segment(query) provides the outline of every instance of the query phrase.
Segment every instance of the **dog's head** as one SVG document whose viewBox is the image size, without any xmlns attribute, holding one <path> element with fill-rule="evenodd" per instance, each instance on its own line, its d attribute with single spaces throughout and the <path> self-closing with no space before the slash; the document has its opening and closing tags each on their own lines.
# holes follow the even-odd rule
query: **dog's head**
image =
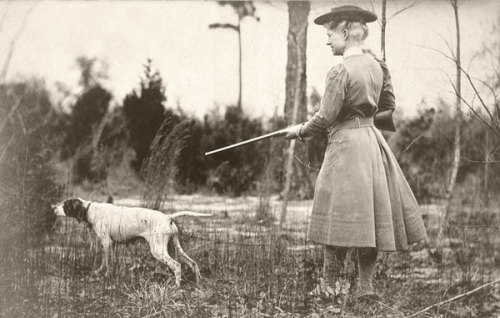
<svg viewBox="0 0 500 318">
<path fill-rule="evenodd" d="M 87 210 L 84 205 L 85 201 L 79 198 L 77 199 L 70 199 L 65 201 L 61 204 L 53 205 L 54 213 L 58 216 L 63 216 L 72 217 L 76 219 L 80 222 L 82 221 L 86 221 L 86 214 Z"/>
</svg>

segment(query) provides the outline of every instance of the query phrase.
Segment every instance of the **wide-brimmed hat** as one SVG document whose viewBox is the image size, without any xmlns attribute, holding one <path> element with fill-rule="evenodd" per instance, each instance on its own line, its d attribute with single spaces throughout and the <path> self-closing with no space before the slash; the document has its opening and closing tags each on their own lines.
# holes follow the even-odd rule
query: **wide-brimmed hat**
<svg viewBox="0 0 500 318">
<path fill-rule="evenodd" d="M 376 14 L 372 12 L 353 5 L 346 5 L 337 7 L 331 9 L 331 11 L 316 18 L 313 22 L 319 25 L 322 25 L 334 19 L 340 19 L 354 21 L 372 22 L 377 20 L 378 18 Z"/>
</svg>

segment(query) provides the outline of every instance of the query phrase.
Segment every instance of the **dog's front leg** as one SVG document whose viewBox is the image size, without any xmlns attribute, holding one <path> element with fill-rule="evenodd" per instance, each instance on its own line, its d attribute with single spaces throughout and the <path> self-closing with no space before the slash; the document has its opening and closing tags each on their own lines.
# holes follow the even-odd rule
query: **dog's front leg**
<svg viewBox="0 0 500 318">
<path fill-rule="evenodd" d="M 108 256 L 106 259 L 106 268 L 105 277 L 109 277 L 111 272 L 113 271 L 113 261 L 115 258 L 115 246 L 114 242 L 111 242 L 108 249 Z"/>
<path fill-rule="evenodd" d="M 103 254 L 100 267 L 99 268 L 94 274 L 98 275 L 103 272 L 102 271 L 106 270 L 105 276 L 109 276 L 109 262 L 108 262 L 110 251 L 112 244 L 111 240 L 107 238 L 102 240 L 101 241 L 103 248 Z"/>
</svg>

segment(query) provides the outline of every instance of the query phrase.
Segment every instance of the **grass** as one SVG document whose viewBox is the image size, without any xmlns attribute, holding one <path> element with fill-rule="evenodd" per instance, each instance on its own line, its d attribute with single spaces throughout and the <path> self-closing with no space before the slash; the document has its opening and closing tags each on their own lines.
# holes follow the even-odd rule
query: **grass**
<svg viewBox="0 0 500 318">
<path fill-rule="evenodd" d="M 258 208 L 258 201 L 251 198 L 233 199 L 198 197 L 192 198 L 178 197 L 175 205 L 166 206 L 171 210 L 187 208 L 214 213 L 214 218 L 186 218 L 179 221 L 182 229 L 181 243 L 188 254 L 198 262 L 203 279 L 197 287 L 187 266 L 183 268 L 182 288 L 176 288 L 172 273 L 151 256 L 145 243 L 140 241 L 115 247 L 114 272 L 110 278 L 96 277 L 90 274 L 99 262 L 99 247 L 90 229 L 70 219 L 59 220 L 57 228 L 40 247 L 28 250 L 7 248 L 6 244 L 2 245 L 0 264 L 0 317 L 92 317 L 96 316 L 117 317 L 329 317 L 349 314 L 362 317 L 404 317 L 431 305 L 471 290 L 498 277 L 500 229 L 492 227 L 451 227 L 445 232 L 447 241 L 442 259 L 433 259 L 422 246 L 417 246 L 408 252 L 384 254 L 377 265 L 376 286 L 382 301 L 367 305 L 350 302 L 342 306 L 323 296 L 312 293 L 321 278 L 322 250 L 306 240 L 307 213 L 300 213 L 311 209 L 305 202 L 291 202 L 291 213 L 284 229 L 264 225 L 253 217 Z M 494 286 L 431 310 L 417 317 L 493 317 L 500 314 L 500 286 Z M 455 225 L 467 222 L 476 226 L 484 220 L 493 220 L 495 215 L 464 215 L 456 213 L 453 220 Z M 435 220 L 427 218 L 431 237 L 437 232 Z"/>
</svg>

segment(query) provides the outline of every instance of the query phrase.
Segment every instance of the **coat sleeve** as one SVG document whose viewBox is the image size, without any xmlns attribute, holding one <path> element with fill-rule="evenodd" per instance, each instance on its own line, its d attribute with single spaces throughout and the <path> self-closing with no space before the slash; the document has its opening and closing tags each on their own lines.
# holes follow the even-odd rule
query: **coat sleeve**
<svg viewBox="0 0 500 318">
<path fill-rule="evenodd" d="M 378 104 L 378 112 L 389 110 L 395 110 L 395 97 L 393 89 L 391 77 L 386 62 L 377 59 L 382 69 L 383 73 L 383 84 Z"/>
<path fill-rule="evenodd" d="M 300 133 L 301 137 L 309 137 L 324 133 L 327 127 L 332 126 L 338 115 L 344 102 L 348 86 L 348 73 L 344 65 L 340 64 L 332 68 L 328 73 L 325 85 L 325 90 L 319 110 L 315 113 L 313 117 L 302 126 Z"/>
</svg>

